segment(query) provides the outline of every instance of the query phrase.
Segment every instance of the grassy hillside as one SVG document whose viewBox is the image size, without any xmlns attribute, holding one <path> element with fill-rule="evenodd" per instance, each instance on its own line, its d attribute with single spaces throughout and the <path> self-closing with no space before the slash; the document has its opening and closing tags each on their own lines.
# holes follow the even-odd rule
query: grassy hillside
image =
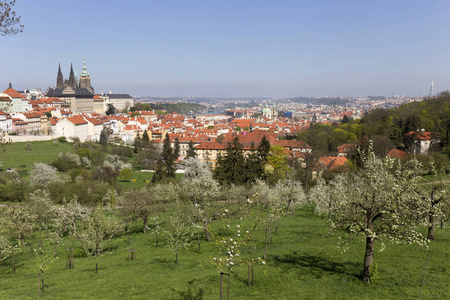
<svg viewBox="0 0 450 300">
<path fill-rule="evenodd" d="M 45 294 L 37 294 L 37 277 L 38 269 L 32 247 L 37 245 L 36 237 L 16 258 L 17 272 L 12 274 L 10 258 L 5 265 L 0 265 L 0 299 L 43 298 L 50 299 L 219 299 L 219 269 L 209 261 L 217 254 L 214 241 L 209 243 L 202 241 L 202 250 L 198 252 L 195 236 L 190 247 L 179 255 L 179 266 L 174 265 L 175 257 L 167 248 L 163 239 L 156 248 L 155 236 L 149 232 L 145 234 L 137 232 L 142 225 L 136 222 L 131 239 L 132 245 L 127 247 L 125 236 L 118 237 L 110 241 L 109 250 L 99 258 L 99 273 L 96 277 L 94 260 L 85 256 L 79 247 L 79 241 L 66 239 L 57 249 L 59 258 L 45 273 Z M 282 219 L 278 231 L 273 237 L 273 242 L 268 251 L 267 266 L 254 266 L 255 286 L 247 287 L 247 265 L 233 268 L 231 282 L 231 299 L 409 299 L 418 297 L 425 264 L 426 250 L 416 245 L 406 246 L 388 244 L 386 250 L 375 254 L 380 280 L 379 284 L 363 284 L 359 277 L 363 266 L 364 246 L 361 238 L 355 237 L 344 254 L 337 248 L 337 237 L 325 237 L 328 230 L 326 222 L 308 210 L 299 210 L 295 216 Z M 450 240 L 450 231 L 446 229 L 437 229 L 437 240 L 431 243 L 427 279 L 422 292 L 422 299 L 445 299 L 449 296 L 448 274 L 450 267 L 448 247 Z M 75 248 L 75 269 L 65 269 L 66 249 L 70 246 Z M 256 250 L 262 257 L 264 248 L 264 234 L 261 228 L 257 235 Z M 137 260 L 127 261 L 129 247 L 137 249 Z"/>
<path fill-rule="evenodd" d="M 73 150 L 73 145 L 68 143 L 59 143 L 55 146 L 53 141 L 38 141 L 34 142 L 30 142 L 31 146 L 31 150 L 27 150 L 27 143 L 19 142 L 10 144 L 5 147 L 5 152 L 0 153 L 0 159 L 3 163 L 3 171 L 9 168 L 24 169 L 30 169 L 35 162 L 51 163 L 57 158 L 60 152 L 65 152 Z"/>
</svg>

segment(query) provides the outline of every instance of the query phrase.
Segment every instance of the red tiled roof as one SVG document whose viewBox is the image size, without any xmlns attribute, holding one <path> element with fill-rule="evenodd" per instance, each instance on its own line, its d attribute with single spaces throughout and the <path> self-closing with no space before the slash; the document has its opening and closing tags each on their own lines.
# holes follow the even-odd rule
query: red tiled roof
<svg viewBox="0 0 450 300">
<path fill-rule="evenodd" d="M 438 134 L 434 132 L 418 131 L 412 131 L 407 134 L 411 136 L 415 139 L 422 140 L 427 140 L 438 139 Z"/>
<path fill-rule="evenodd" d="M 22 94 L 18 92 L 12 88 L 7 88 L 9 89 L 6 89 L 3 93 L 7 94 L 13 98 L 22 98 L 22 99 L 26 97 Z"/>
<path fill-rule="evenodd" d="M 88 123 L 83 117 L 79 115 L 76 115 L 72 117 L 67 117 L 67 121 L 68 120 L 74 124 L 77 125 L 87 124 Z"/>
<path fill-rule="evenodd" d="M 103 122 L 95 118 L 86 118 L 86 120 L 94 125 L 102 125 L 103 123 Z"/>
<path fill-rule="evenodd" d="M 395 158 L 402 158 L 408 156 L 408 155 L 409 154 L 404 151 L 397 149 L 394 149 L 390 150 L 387 154 L 387 155 L 392 157 Z"/>
</svg>

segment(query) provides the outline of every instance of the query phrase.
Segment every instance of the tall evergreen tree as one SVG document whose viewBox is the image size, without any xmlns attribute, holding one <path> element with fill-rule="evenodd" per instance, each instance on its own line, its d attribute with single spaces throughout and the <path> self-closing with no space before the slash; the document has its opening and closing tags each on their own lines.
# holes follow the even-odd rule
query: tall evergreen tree
<svg viewBox="0 0 450 300">
<path fill-rule="evenodd" d="M 261 162 L 263 166 L 268 162 L 268 158 L 270 151 L 270 146 L 271 146 L 269 141 L 266 137 L 265 135 L 264 135 L 258 147 L 258 152 Z"/>
<path fill-rule="evenodd" d="M 169 134 L 166 134 L 166 136 L 164 140 L 162 156 L 165 166 L 165 173 L 166 177 L 173 178 L 175 177 L 174 153 L 174 152 L 171 146 Z"/>
<path fill-rule="evenodd" d="M 102 146 L 106 147 L 108 143 L 108 139 L 106 130 L 106 126 L 105 128 L 104 126 L 100 134 L 99 142 Z"/>
<path fill-rule="evenodd" d="M 224 157 L 219 156 L 218 159 L 214 174 L 216 179 L 217 180 L 222 183 L 227 183 L 242 184 L 246 182 L 245 166 L 246 162 L 243 152 L 243 145 L 239 142 L 239 138 L 237 135 L 230 144 L 229 142 L 226 149 L 226 156 Z"/>
<path fill-rule="evenodd" d="M 134 149 L 133 149 L 135 153 L 138 153 L 138 150 L 141 149 L 142 145 L 142 141 L 139 135 L 140 134 L 137 134 L 134 140 Z"/>
<path fill-rule="evenodd" d="M 194 142 L 191 140 L 190 140 L 188 145 L 188 149 L 186 158 L 194 158 L 196 157 L 195 146 Z"/>
<path fill-rule="evenodd" d="M 147 148 L 149 144 L 150 140 L 148 134 L 146 130 L 144 130 L 141 143 L 142 148 Z"/>
<path fill-rule="evenodd" d="M 262 178 L 264 174 L 264 167 L 262 163 L 257 150 L 255 146 L 253 141 L 251 145 L 251 150 L 249 154 L 248 155 L 245 168 L 246 173 L 246 177 L 245 181 L 248 182 L 253 182 L 257 179 L 262 179 Z"/>
<path fill-rule="evenodd" d="M 174 160 L 176 161 L 180 155 L 180 143 L 178 137 L 175 138 L 174 149 Z"/>
</svg>

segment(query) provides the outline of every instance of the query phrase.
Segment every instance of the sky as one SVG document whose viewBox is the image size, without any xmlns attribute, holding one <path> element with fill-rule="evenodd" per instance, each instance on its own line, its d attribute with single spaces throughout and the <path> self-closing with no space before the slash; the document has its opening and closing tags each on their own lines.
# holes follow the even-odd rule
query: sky
<svg viewBox="0 0 450 300">
<path fill-rule="evenodd" d="M 15 11 L 20 17 L 25 31 L 15 36 L 0 37 L 0 89 L 6 89 L 10 81 L 17 90 L 54 87 L 59 63 L 65 78 L 69 75 L 70 63 L 80 74 L 84 58 L 95 92 L 128 93 L 133 96 L 253 97 L 340 96 L 358 97 L 395 94 L 410 96 L 428 95 L 432 79 L 436 92 L 450 89 L 450 1 L 399 1 L 283 0 L 206 0 L 154 1 L 120 0 L 16 0 Z"/>
</svg>

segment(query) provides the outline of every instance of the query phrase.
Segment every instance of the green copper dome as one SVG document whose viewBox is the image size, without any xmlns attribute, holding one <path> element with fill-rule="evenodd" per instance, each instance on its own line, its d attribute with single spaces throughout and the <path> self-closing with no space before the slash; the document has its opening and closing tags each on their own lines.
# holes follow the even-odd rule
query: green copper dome
<svg viewBox="0 0 450 300">
<path fill-rule="evenodd" d="M 88 74 L 85 63 L 85 61 L 83 58 L 83 68 L 81 74 L 80 72 L 80 77 L 85 77 L 89 76 L 89 72 Z"/>
</svg>

